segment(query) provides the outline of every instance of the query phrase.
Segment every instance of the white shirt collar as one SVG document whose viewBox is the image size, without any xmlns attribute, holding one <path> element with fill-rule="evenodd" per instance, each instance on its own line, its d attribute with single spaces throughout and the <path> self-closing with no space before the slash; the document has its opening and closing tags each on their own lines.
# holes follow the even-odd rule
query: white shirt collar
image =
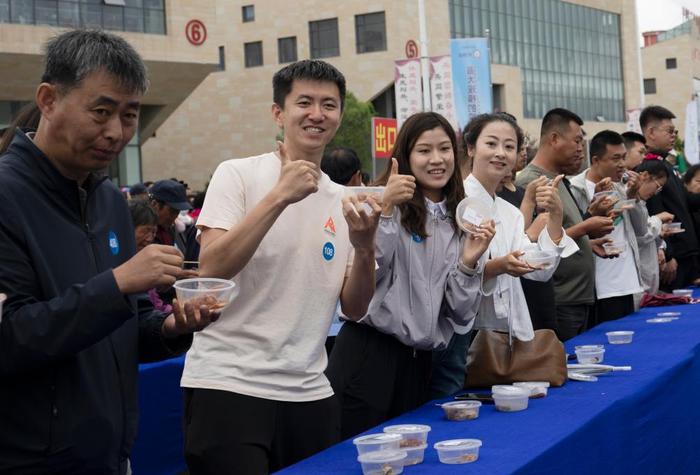
<svg viewBox="0 0 700 475">
<path fill-rule="evenodd" d="M 427 198 L 424 198 L 425 203 L 427 211 L 433 216 L 437 215 L 443 217 L 447 216 L 446 200 L 444 199 L 436 204 Z"/>
<path fill-rule="evenodd" d="M 491 215 L 495 217 L 497 215 L 496 210 L 496 201 L 494 196 L 493 198 L 473 174 L 470 174 L 464 181 L 465 192 L 466 196 L 475 198 L 490 206 L 492 212 Z"/>
</svg>

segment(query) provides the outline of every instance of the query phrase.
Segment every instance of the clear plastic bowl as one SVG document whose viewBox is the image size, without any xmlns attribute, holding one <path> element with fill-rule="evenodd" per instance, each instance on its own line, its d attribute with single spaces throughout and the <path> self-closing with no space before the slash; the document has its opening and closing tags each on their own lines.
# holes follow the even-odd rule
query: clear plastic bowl
<svg viewBox="0 0 700 475">
<path fill-rule="evenodd" d="M 377 194 L 381 197 L 383 195 L 385 188 L 384 186 L 345 186 L 345 189 L 349 192 L 353 194 Z"/>
<path fill-rule="evenodd" d="M 399 474 L 403 472 L 404 462 L 407 457 L 407 452 L 399 450 L 387 450 L 383 451 L 374 451 L 359 455 L 357 459 L 360 463 L 362 467 L 363 475 L 385 475 L 389 474 L 394 475 Z"/>
<path fill-rule="evenodd" d="M 594 201 L 600 198 L 601 197 L 610 198 L 615 199 L 613 198 L 618 198 L 619 200 L 619 196 L 617 192 L 613 190 L 607 190 L 609 191 L 604 191 L 598 192 L 593 195 L 592 201 Z"/>
<path fill-rule="evenodd" d="M 674 296 L 683 296 L 692 298 L 693 290 L 691 289 L 676 289 L 672 291 Z"/>
<path fill-rule="evenodd" d="M 477 198 L 467 197 L 458 203 L 456 210 L 457 223 L 462 230 L 468 233 L 475 231 L 478 226 L 484 221 L 492 218 L 490 205 Z"/>
<path fill-rule="evenodd" d="M 214 278 L 194 278 L 177 281 L 174 285 L 178 302 L 182 305 L 189 303 L 195 306 L 205 305 L 211 310 L 220 310 L 230 303 L 234 295 L 235 283 L 230 280 Z"/>
<path fill-rule="evenodd" d="M 547 396 L 548 390 L 550 386 L 550 382 L 515 382 L 512 386 L 524 388 L 528 390 L 530 399 L 542 398 Z"/>
<path fill-rule="evenodd" d="M 606 255 L 617 255 L 623 253 L 626 249 L 626 245 L 627 245 L 625 241 L 619 241 L 615 242 L 602 244 L 605 251 Z"/>
<path fill-rule="evenodd" d="M 632 342 L 634 334 L 634 331 L 612 331 L 606 333 L 606 335 L 610 344 L 627 344 Z"/>
<path fill-rule="evenodd" d="M 621 200 L 615 203 L 614 208 L 619 209 L 626 210 L 634 208 L 636 201 L 635 199 L 624 199 L 626 200 Z"/>
<path fill-rule="evenodd" d="M 403 424 L 401 425 L 394 425 L 385 427 L 383 431 L 390 434 L 400 434 L 402 437 L 400 444 L 401 449 L 417 447 L 427 443 L 427 435 L 431 428 L 430 426 L 417 424 Z"/>
<path fill-rule="evenodd" d="M 372 434 L 359 437 L 353 439 L 353 443 L 356 447 L 359 455 L 375 451 L 386 450 L 398 450 L 402 439 L 401 435 L 397 434 L 377 433 L 379 434 Z"/>
<path fill-rule="evenodd" d="M 424 459 L 424 454 L 428 444 L 424 444 L 416 447 L 410 447 L 402 448 L 401 450 L 406 452 L 407 456 L 404 462 L 404 466 L 415 465 L 422 463 Z"/>
<path fill-rule="evenodd" d="M 527 409 L 530 392 L 529 389 L 508 385 L 496 385 L 492 387 L 492 395 L 497 410 L 504 412 L 515 412 Z"/>
<path fill-rule="evenodd" d="M 526 252 L 519 258 L 528 264 L 533 267 L 540 269 L 547 269 L 554 265 L 556 261 L 556 253 L 549 251 L 531 250 Z"/>
<path fill-rule="evenodd" d="M 454 401 L 441 404 L 441 406 L 447 419 L 453 421 L 459 421 L 472 420 L 478 418 L 480 409 L 482 403 L 479 401 Z"/>
<path fill-rule="evenodd" d="M 577 359 L 580 364 L 598 364 L 603 362 L 604 358 L 605 348 L 581 348 L 577 347 L 575 351 L 576 353 Z"/>
<path fill-rule="evenodd" d="M 478 439 L 454 439 L 435 443 L 433 448 L 437 451 L 440 462 L 446 464 L 461 464 L 470 463 L 478 460 L 480 447 L 482 446 L 482 441 Z"/>
<path fill-rule="evenodd" d="M 666 223 L 662 225 L 662 230 L 669 233 L 673 234 L 682 232 L 686 231 L 682 228 L 682 223 L 680 222 L 673 222 L 671 223 Z"/>
</svg>

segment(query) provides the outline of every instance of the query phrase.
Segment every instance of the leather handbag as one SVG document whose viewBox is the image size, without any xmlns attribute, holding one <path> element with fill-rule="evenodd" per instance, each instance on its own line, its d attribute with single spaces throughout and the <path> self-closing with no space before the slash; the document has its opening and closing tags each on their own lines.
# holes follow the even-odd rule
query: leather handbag
<svg viewBox="0 0 700 475">
<path fill-rule="evenodd" d="M 547 329 L 536 330 L 533 340 L 527 341 L 518 340 L 508 333 L 491 330 L 479 330 L 469 348 L 466 373 L 465 387 L 489 387 L 496 384 L 512 384 L 513 382 L 546 381 L 552 386 L 561 386 L 567 381 L 567 365 L 564 347 L 557 337 L 554 331 Z"/>
</svg>

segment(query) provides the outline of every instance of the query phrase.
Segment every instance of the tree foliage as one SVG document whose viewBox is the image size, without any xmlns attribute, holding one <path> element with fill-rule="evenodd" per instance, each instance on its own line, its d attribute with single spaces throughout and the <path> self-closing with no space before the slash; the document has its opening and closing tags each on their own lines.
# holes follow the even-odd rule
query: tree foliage
<svg viewBox="0 0 700 475">
<path fill-rule="evenodd" d="M 372 169 L 371 140 L 371 122 L 372 118 L 375 114 L 375 110 L 371 102 L 365 102 L 358 100 L 350 91 L 346 95 L 344 112 L 342 122 L 340 127 L 334 138 L 327 148 L 342 146 L 353 149 L 358 155 L 361 161 L 363 171 L 371 173 Z"/>
</svg>

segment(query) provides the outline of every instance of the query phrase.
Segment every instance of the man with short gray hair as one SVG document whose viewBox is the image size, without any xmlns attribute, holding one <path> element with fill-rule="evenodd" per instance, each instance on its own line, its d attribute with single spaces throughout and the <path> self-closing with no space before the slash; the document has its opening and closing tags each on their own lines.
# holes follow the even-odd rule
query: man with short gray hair
<svg viewBox="0 0 700 475">
<path fill-rule="evenodd" d="M 99 172 L 110 166 L 138 129 L 140 100 L 147 87 L 146 68 L 136 51 L 120 37 L 99 31 L 75 30 L 54 37 L 47 45 L 45 73 L 34 97 L 42 115 L 36 132 L 18 130 L 7 152 L 0 157 L 0 287 L 8 296 L 0 324 L 0 473 L 27 474 L 125 474 L 137 427 L 138 399 L 136 382 L 139 361 L 151 361 L 176 355 L 190 347 L 191 333 L 207 326 L 219 314 L 174 303 L 170 316 L 154 311 L 144 292 L 156 286 L 172 285 L 182 273 L 182 254 L 171 246 L 149 245 L 137 254 L 128 206 L 117 188 Z"/>
</svg>

